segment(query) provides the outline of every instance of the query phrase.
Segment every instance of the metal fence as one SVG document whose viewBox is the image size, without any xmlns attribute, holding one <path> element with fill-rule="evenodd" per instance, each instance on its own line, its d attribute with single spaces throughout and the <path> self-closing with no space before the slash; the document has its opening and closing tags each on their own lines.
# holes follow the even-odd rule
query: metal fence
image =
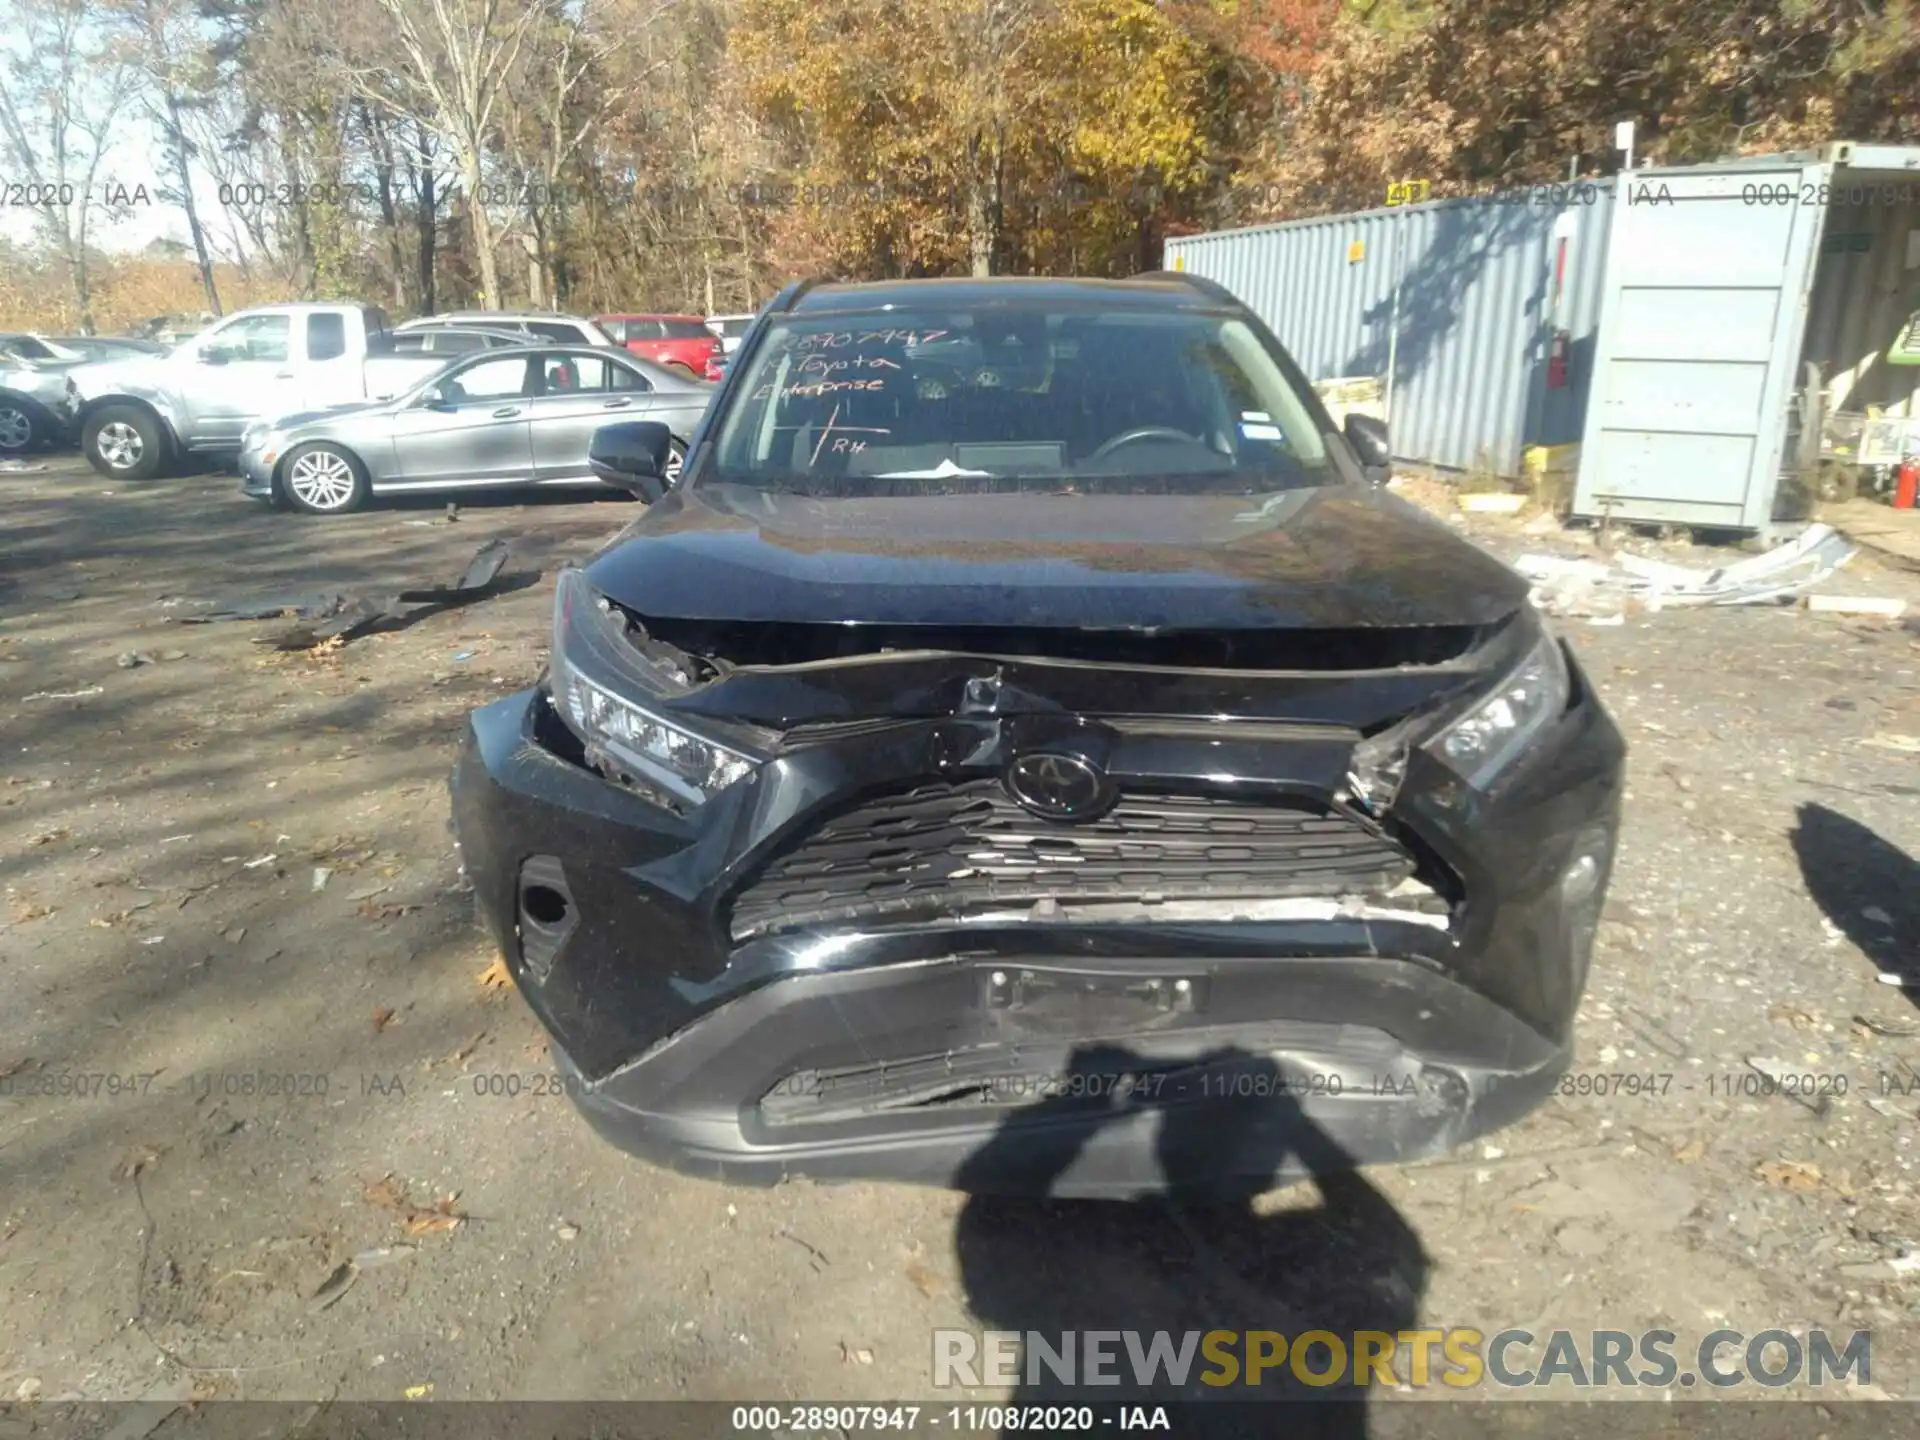
<svg viewBox="0 0 1920 1440">
<path fill-rule="evenodd" d="M 1614 200 L 1612 179 L 1482 198 L 1448 200 L 1173 239 L 1167 242 L 1164 265 L 1217 280 L 1261 316 L 1313 379 L 1387 374 L 1391 363 L 1390 428 L 1397 457 L 1453 469 L 1518 475 L 1525 446 L 1573 443 L 1581 438 Z M 1567 382 L 1558 389 L 1548 384 L 1550 341 L 1556 323 L 1569 337 Z M 1557 221 L 1568 247 L 1558 310 L 1554 312 Z"/>
</svg>

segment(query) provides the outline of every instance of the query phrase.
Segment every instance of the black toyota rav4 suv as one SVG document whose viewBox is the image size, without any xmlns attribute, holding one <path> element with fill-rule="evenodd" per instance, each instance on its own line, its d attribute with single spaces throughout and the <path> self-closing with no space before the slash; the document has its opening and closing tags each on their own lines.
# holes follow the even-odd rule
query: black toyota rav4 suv
<svg viewBox="0 0 1920 1440">
<path fill-rule="evenodd" d="M 1316 1170 L 1428 1156 L 1524 1115 L 1563 1074 L 1615 848 L 1625 747 L 1574 658 L 1538 617 L 1514 572 L 1386 491 L 1385 428 L 1363 419 L 1338 429 L 1273 334 L 1219 285 L 1164 273 L 1126 281 L 999 279 L 790 286 L 751 327 L 670 491 L 658 480 L 666 431 L 629 423 L 596 435 L 596 463 L 655 502 L 585 566 L 559 574 L 550 664 L 536 687 L 475 711 L 453 781 L 455 827 L 481 909 L 588 1120 L 614 1143 L 677 1167 L 727 1179 L 868 1178 L 1085 1197 L 1260 1187 Z"/>
</svg>

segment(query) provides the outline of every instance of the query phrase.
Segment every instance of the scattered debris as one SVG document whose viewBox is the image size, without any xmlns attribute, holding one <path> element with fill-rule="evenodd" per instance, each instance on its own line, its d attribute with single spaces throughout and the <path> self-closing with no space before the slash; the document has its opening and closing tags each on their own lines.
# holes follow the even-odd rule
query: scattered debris
<svg viewBox="0 0 1920 1440">
<path fill-rule="evenodd" d="M 1865 1280 L 1895 1279 L 1920 1271 L 1920 1254 L 1903 1254 L 1898 1257 L 1842 1266 L 1839 1273 L 1845 1278 Z"/>
<path fill-rule="evenodd" d="M 323 1282 L 310 1298 L 310 1308 L 316 1312 L 325 1310 L 340 1300 L 357 1282 L 360 1273 L 352 1260 L 340 1264 Z"/>
<path fill-rule="evenodd" d="M 869 1349 L 850 1347 L 843 1339 L 839 1346 L 843 1363 L 871 1366 L 874 1362 L 873 1352 Z"/>
<path fill-rule="evenodd" d="M 490 993 L 504 991 L 512 988 L 513 984 L 511 973 L 503 957 L 497 957 L 479 974 L 478 979 L 482 989 Z"/>
<path fill-rule="evenodd" d="M 13 922 L 19 924 L 49 917 L 55 913 L 55 909 L 40 902 L 25 898 L 14 900 L 11 909 Z"/>
<path fill-rule="evenodd" d="M 1804 601 L 1807 609 L 1812 612 L 1848 615 L 1878 616 L 1896 620 L 1905 613 L 1906 603 L 1903 599 L 1875 597 L 1831 595 L 1807 595 Z"/>
<path fill-rule="evenodd" d="M 333 872 L 330 868 L 322 867 L 316 867 L 312 873 L 311 888 L 314 893 L 324 890 Z"/>
<path fill-rule="evenodd" d="M 570 1222 L 565 1222 L 557 1227 L 556 1234 L 561 1241 L 571 1242 L 577 1239 L 581 1232 L 579 1227 Z"/>
<path fill-rule="evenodd" d="M 372 1022 L 375 1033 L 382 1033 L 394 1021 L 396 1013 L 392 1008 L 382 1006 L 375 1008 L 372 1014 Z"/>
<path fill-rule="evenodd" d="M 409 1400 L 418 1400 L 426 1398 L 432 1394 L 435 1386 L 431 1383 L 424 1383 L 407 1387 L 403 1392 L 404 1397 Z"/>
<path fill-rule="evenodd" d="M 1528 497 L 1522 494 L 1493 491 L 1461 493 L 1458 498 L 1459 509 L 1467 512 L 1511 515 L 1519 512 L 1526 505 Z"/>
<path fill-rule="evenodd" d="M 119 668 L 126 669 L 136 668 L 143 665 L 150 665 L 154 663 L 154 657 L 144 652 L 124 652 L 116 658 L 116 664 Z"/>
<path fill-rule="evenodd" d="M 539 573 L 509 579 L 502 575 L 511 550 L 505 541 L 494 539 L 481 546 L 460 576 L 448 584 L 418 588 L 378 597 L 365 597 L 347 591 L 239 602 L 199 614 L 179 616 L 185 624 L 287 618 L 307 622 L 259 639 L 259 643 L 284 652 L 304 651 L 323 659 L 354 638 L 373 631 L 403 629 L 426 616 L 533 584 Z"/>
<path fill-rule="evenodd" d="M 916 1261 L 908 1263 L 904 1272 L 907 1278 L 922 1295 L 930 1299 L 936 1297 L 941 1288 L 939 1280 L 923 1265 Z"/>
<path fill-rule="evenodd" d="M 1920 736 L 1888 732 L 1877 732 L 1864 738 L 1860 743 L 1871 746 L 1906 753 L 1920 753 Z"/>
<path fill-rule="evenodd" d="M 1872 1034 L 1892 1038 L 1905 1038 L 1920 1034 L 1920 1022 L 1906 1021 L 1889 1021 L 1865 1015 L 1854 1015 L 1853 1022 L 1855 1026 Z"/>
<path fill-rule="evenodd" d="M 34 473 L 45 471 L 49 467 L 44 463 L 28 463 L 20 459 L 0 459 L 0 473 L 9 474 Z"/>
<path fill-rule="evenodd" d="M 1608 614 L 1621 610 L 1630 599 L 1653 611 L 1670 606 L 1763 604 L 1787 601 L 1828 577 L 1857 553 L 1845 537 L 1826 525 L 1810 525 L 1798 539 L 1765 553 L 1707 571 L 1621 552 L 1610 563 L 1540 554 L 1522 555 L 1514 567 L 1535 584 L 1534 604 L 1554 615 Z"/>
<path fill-rule="evenodd" d="M 23 697 L 25 701 L 44 701 L 81 699 L 104 694 L 104 687 L 98 685 L 71 692 L 39 692 Z"/>
<path fill-rule="evenodd" d="M 160 1152 L 150 1147 L 142 1147 L 118 1163 L 112 1173 L 115 1180 L 123 1182 L 132 1181 L 152 1168 L 160 1159 Z"/>
</svg>

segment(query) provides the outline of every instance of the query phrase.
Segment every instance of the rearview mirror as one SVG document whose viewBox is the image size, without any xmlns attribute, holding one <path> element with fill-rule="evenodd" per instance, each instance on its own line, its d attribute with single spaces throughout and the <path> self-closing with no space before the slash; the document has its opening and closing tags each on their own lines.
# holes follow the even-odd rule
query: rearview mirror
<svg viewBox="0 0 1920 1440">
<path fill-rule="evenodd" d="M 1345 419 L 1344 434 L 1359 459 L 1367 480 L 1374 484 L 1385 484 L 1391 477 L 1391 454 L 1387 422 L 1376 417 L 1352 412 Z"/>
<path fill-rule="evenodd" d="M 664 473 L 670 452 L 671 432 L 667 426 L 658 422 L 638 421 L 600 426 L 593 434 L 589 449 L 589 465 L 595 476 L 604 482 L 629 491 L 650 504 L 663 497 L 667 489 Z"/>
</svg>

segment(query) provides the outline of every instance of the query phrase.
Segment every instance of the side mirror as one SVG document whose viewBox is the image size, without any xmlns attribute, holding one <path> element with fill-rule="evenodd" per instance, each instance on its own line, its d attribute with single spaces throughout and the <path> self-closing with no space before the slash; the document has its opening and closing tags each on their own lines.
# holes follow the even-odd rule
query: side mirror
<svg viewBox="0 0 1920 1440">
<path fill-rule="evenodd" d="M 660 422 L 636 421 L 600 426 L 593 434 L 589 449 L 589 465 L 595 476 L 604 482 L 629 491 L 650 504 L 662 498 L 668 489 L 664 476 L 672 438 L 668 427 Z"/>
<path fill-rule="evenodd" d="M 1355 413 L 1347 415 L 1343 433 L 1359 459 L 1367 480 L 1374 484 L 1385 484 L 1391 477 L 1391 455 L 1388 426 L 1385 421 L 1369 415 Z"/>
<path fill-rule="evenodd" d="M 425 392 L 422 397 L 420 403 L 422 407 L 430 410 L 444 412 L 452 411 L 456 408 L 443 391 L 436 387 Z"/>
<path fill-rule="evenodd" d="M 212 365 L 224 365 L 230 362 L 230 354 L 224 347 L 216 346 L 211 346 L 202 350 L 198 356 L 201 363 Z"/>
</svg>

